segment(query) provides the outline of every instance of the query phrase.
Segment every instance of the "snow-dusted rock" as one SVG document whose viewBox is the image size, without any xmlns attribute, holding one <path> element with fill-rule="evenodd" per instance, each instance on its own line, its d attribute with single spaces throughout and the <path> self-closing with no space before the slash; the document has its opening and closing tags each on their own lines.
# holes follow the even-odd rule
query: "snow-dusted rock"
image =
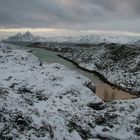
<svg viewBox="0 0 140 140">
<path fill-rule="evenodd" d="M 140 139 L 140 128 L 139 126 L 140 118 L 139 99 L 135 99 L 128 101 L 114 101 L 111 103 L 105 103 L 98 98 L 90 89 L 86 87 L 86 83 L 90 82 L 87 78 L 76 72 L 70 70 L 64 66 L 57 64 L 46 64 L 42 63 L 34 56 L 22 50 L 14 49 L 11 47 L 10 51 L 8 51 L 9 47 L 1 50 L 7 45 L 3 44 L 0 49 L 0 116 L 0 139 L 10 139 L 17 140 L 21 139 L 44 140 L 69 140 L 100 139 L 117 140 Z M 94 104 L 96 107 L 95 109 Z"/>
</svg>

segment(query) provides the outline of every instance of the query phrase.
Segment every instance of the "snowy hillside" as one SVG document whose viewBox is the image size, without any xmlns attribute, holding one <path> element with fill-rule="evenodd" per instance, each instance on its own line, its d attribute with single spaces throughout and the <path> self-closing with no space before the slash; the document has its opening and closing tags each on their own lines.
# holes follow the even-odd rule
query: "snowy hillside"
<svg viewBox="0 0 140 140">
<path fill-rule="evenodd" d="M 89 140 L 94 139 L 105 140 L 127 140 L 140 139 L 140 126 L 139 128 L 140 116 L 139 99 L 135 99 L 127 101 L 113 101 L 109 103 L 105 103 L 99 99 L 86 85 L 91 82 L 85 77 L 59 64 L 48 64 L 40 62 L 37 57 L 25 51 L 16 49 L 15 47 L 8 44 L 0 43 L 0 73 L 1 77 L 0 88 L 0 139 L 5 140 L 53 140 Z"/>
<path fill-rule="evenodd" d="M 111 82 L 128 90 L 135 93 L 140 94 L 140 47 L 126 45 L 108 44 L 109 45 L 104 45 L 96 46 L 89 48 L 76 48 L 72 51 L 71 52 L 67 52 L 64 56 L 73 61 L 78 63 L 80 66 L 90 70 L 94 70 L 99 72 L 100 73 Z"/>
</svg>

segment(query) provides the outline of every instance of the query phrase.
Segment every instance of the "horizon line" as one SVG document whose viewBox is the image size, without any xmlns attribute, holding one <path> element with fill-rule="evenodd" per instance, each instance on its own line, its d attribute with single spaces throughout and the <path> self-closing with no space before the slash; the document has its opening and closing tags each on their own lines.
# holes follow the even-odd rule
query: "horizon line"
<svg viewBox="0 0 140 140">
<path fill-rule="evenodd" d="M 24 32 L 28 31 L 38 33 L 36 32 L 40 32 L 53 33 L 62 31 L 65 32 L 76 32 L 80 34 L 95 34 L 93 33 L 98 34 L 104 34 L 117 35 L 132 36 L 140 36 L 140 33 L 136 32 L 123 31 L 111 30 L 77 30 L 71 29 L 55 28 L 0 28 L 0 32 Z"/>
</svg>

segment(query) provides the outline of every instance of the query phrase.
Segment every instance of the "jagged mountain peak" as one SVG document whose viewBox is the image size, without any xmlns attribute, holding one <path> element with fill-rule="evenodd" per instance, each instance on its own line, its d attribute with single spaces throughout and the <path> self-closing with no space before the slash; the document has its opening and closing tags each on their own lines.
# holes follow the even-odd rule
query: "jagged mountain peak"
<svg viewBox="0 0 140 140">
<path fill-rule="evenodd" d="M 44 38 L 39 36 L 35 36 L 30 32 L 28 31 L 23 34 L 19 33 L 13 36 L 12 36 L 5 40 L 5 42 L 34 42 L 43 41 L 46 39 Z"/>
<path fill-rule="evenodd" d="M 32 35 L 31 32 L 27 31 L 24 35 L 23 33 L 23 36 L 32 37 L 34 37 L 33 33 Z"/>
<path fill-rule="evenodd" d="M 26 40 L 32 41 L 35 37 L 36 36 L 32 35 L 28 30 L 26 33 L 21 36 Z"/>
<path fill-rule="evenodd" d="M 19 33 L 18 32 L 17 36 L 21 36 L 23 34 Z"/>
</svg>

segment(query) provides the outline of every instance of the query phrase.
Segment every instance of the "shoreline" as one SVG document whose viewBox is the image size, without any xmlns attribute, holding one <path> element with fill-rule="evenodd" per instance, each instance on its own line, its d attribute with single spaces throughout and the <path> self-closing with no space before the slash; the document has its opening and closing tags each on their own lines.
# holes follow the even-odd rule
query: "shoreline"
<svg viewBox="0 0 140 140">
<path fill-rule="evenodd" d="M 68 61 L 72 63 L 80 69 L 87 72 L 92 73 L 99 77 L 99 79 L 105 83 L 106 84 L 110 86 L 112 87 L 110 88 L 116 88 L 118 90 L 123 90 L 121 91 L 126 92 L 130 94 L 131 95 L 137 96 L 134 98 L 136 98 L 140 97 L 136 92 L 131 91 L 127 89 L 112 83 L 111 82 L 106 79 L 108 78 L 105 78 L 102 74 L 97 71 L 93 70 L 90 70 L 80 66 L 79 65 L 78 63 L 60 54 L 59 54 L 56 56 L 63 58 L 63 59 Z M 28 48 L 32 47 L 33 48 L 38 48 L 47 50 L 55 52 L 59 52 L 64 53 L 64 51 L 54 49 L 50 48 L 35 46 L 25 46 Z"/>
<path fill-rule="evenodd" d="M 100 79 L 101 80 L 112 87 L 114 87 L 118 89 L 118 90 L 122 90 L 122 91 L 130 93 L 132 95 L 137 95 L 135 96 L 139 97 L 137 94 L 137 93 L 132 92 L 127 89 L 112 83 L 105 78 L 102 74 L 94 70 L 90 70 L 82 67 L 81 66 L 80 67 L 78 63 L 70 59 L 65 57 L 60 54 L 58 54 L 58 56 L 70 62 L 71 62 L 79 68 L 87 72 L 93 73 L 99 77 Z"/>
</svg>

